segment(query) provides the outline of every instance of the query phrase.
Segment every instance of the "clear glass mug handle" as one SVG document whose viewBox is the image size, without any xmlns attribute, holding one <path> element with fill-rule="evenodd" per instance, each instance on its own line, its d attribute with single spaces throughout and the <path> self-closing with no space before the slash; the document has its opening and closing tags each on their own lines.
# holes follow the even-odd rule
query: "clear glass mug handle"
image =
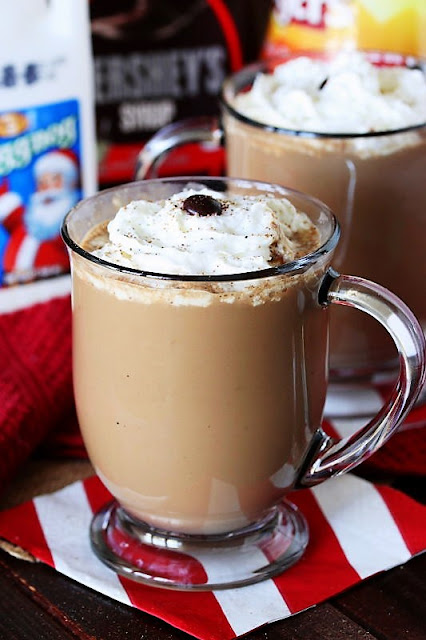
<svg viewBox="0 0 426 640">
<path fill-rule="evenodd" d="M 426 350 L 424 334 L 415 316 L 399 298 L 380 285 L 358 277 L 341 275 L 330 269 L 323 282 L 320 292 L 320 303 L 324 305 L 336 304 L 348 306 L 368 313 L 382 324 L 392 337 L 398 351 L 400 367 L 398 380 L 389 399 L 376 416 L 369 421 L 366 426 L 351 437 L 337 441 L 331 438 L 320 428 L 316 433 L 299 475 L 297 487 L 313 486 L 330 477 L 345 473 L 365 460 L 385 443 L 401 423 L 413 405 L 425 382 L 425 364 Z"/>
<path fill-rule="evenodd" d="M 140 180 L 154 178 L 158 177 L 158 168 L 165 159 L 169 152 L 175 148 L 186 144 L 195 143 L 208 143 L 216 148 L 222 145 L 224 135 L 218 118 L 206 116 L 201 116 L 175 122 L 163 128 L 152 137 L 148 141 L 139 153 L 136 166 L 135 179 Z"/>
</svg>

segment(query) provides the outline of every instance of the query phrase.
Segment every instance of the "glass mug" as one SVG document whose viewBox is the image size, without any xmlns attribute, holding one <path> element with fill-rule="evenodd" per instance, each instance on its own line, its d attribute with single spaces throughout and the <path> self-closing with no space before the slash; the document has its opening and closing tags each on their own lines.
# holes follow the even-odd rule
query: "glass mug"
<svg viewBox="0 0 426 640">
<path fill-rule="evenodd" d="M 319 250 L 287 264 L 257 272 L 216 276 L 182 276 L 144 272 L 111 264 L 87 252 L 82 241 L 92 228 L 112 218 L 118 208 L 136 199 L 158 200 L 183 190 L 190 179 L 180 178 L 137 182 L 107 190 L 79 203 L 65 218 L 61 233 L 71 255 L 73 314 L 73 375 L 78 419 L 90 459 L 114 500 L 95 515 L 91 528 L 92 547 L 101 560 L 120 574 L 154 586 L 200 590 L 241 586 L 262 580 L 283 571 L 301 556 L 308 542 L 308 529 L 304 517 L 285 497 L 289 491 L 314 485 L 351 469 L 367 458 L 389 438 L 412 406 L 425 375 L 425 343 L 421 328 L 409 309 L 389 291 L 369 281 L 337 273 L 329 266 L 339 238 L 338 222 L 328 208 L 317 200 L 283 187 L 252 181 L 197 177 L 192 180 L 224 194 L 245 194 L 288 199 L 315 222 L 322 238 Z M 385 327 L 397 346 L 400 364 L 399 382 L 377 416 L 352 438 L 337 443 L 320 429 L 327 386 L 328 318 L 330 305 L 345 305 L 368 313 Z M 205 574 L 204 562 L 214 563 L 214 572 Z"/>
<path fill-rule="evenodd" d="M 198 118 L 172 124 L 154 135 L 141 152 L 138 161 L 137 178 L 153 178 L 167 152 L 173 147 L 195 141 L 226 146 L 228 175 L 285 185 L 316 197 L 327 204 L 337 216 L 342 229 L 342 240 L 336 253 L 334 264 L 340 271 L 371 279 L 392 290 L 411 308 L 426 331 L 426 297 L 423 292 L 426 279 L 426 214 L 426 124 L 383 133 L 355 134 L 327 134 L 288 130 L 262 124 L 242 115 L 233 105 L 236 95 L 250 87 L 257 73 L 271 71 L 276 61 L 249 66 L 228 78 L 223 85 L 220 101 L 222 115 L 220 124 L 215 118 Z M 331 313 L 331 330 L 330 365 L 333 380 L 369 379 L 378 373 L 394 372 L 397 365 L 393 345 L 385 331 L 368 317 L 352 313 L 340 307 Z M 370 52 L 372 62 L 403 62 L 401 55 Z M 424 64 L 411 58 L 406 63 L 424 69 Z"/>
</svg>

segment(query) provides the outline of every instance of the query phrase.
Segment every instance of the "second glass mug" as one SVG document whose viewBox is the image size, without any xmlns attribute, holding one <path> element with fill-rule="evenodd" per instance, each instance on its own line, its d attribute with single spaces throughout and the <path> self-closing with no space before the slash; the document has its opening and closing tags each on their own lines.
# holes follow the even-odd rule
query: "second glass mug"
<svg viewBox="0 0 426 640">
<path fill-rule="evenodd" d="M 337 221 L 325 205 L 303 194 L 265 183 L 193 177 L 194 181 L 223 194 L 244 194 L 287 199 L 312 219 L 322 236 L 320 249 L 293 262 L 259 272 L 217 276 L 183 276 L 143 272 L 108 263 L 88 252 L 83 239 L 96 226 L 112 218 L 119 208 L 133 200 L 159 200 L 185 189 L 189 179 L 169 179 L 138 182 L 101 192 L 77 205 L 66 217 L 61 231 L 71 257 L 73 290 L 73 372 L 77 413 L 87 452 L 98 474 L 115 499 L 94 516 L 91 531 L 92 546 L 101 560 L 118 573 L 147 584 L 177 589 L 217 589 L 246 585 L 273 576 L 294 563 L 302 554 L 308 542 L 308 529 L 303 515 L 285 498 L 289 491 L 313 485 L 350 470 L 376 451 L 392 434 L 411 408 L 425 376 L 425 343 L 421 328 L 409 309 L 390 292 L 367 280 L 335 273 L 329 266 L 340 235 Z M 337 443 L 320 428 L 327 387 L 328 315 L 329 305 L 344 305 L 366 312 L 385 327 L 398 347 L 400 366 L 398 384 L 378 415 L 353 437 Z"/>
<path fill-rule="evenodd" d="M 258 72 L 269 72 L 276 62 L 272 61 L 249 66 L 229 77 L 224 83 L 220 99 L 222 117 L 220 122 L 214 118 L 196 118 L 169 125 L 153 136 L 140 153 L 137 171 L 137 179 L 156 177 L 157 169 L 170 149 L 194 141 L 217 145 L 224 144 L 227 152 L 227 171 L 230 176 L 267 181 L 287 186 L 312 195 L 328 205 L 337 216 L 342 229 L 342 238 L 333 262 L 339 270 L 371 279 L 394 291 L 413 311 L 425 330 L 426 326 L 426 297 L 423 290 L 426 277 L 426 219 L 424 211 L 426 203 L 426 123 L 401 130 L 367 134 L 327 134 L 288 130 L 259 123 L 239 113 L 234 104 L 235 96 L 250 87 Z M 332 380 L 340 381 L 355 378 L 371 378 L 375 375 L 389 372 L 392 379 L 397 363 L 394 347 L 386 333 L 369 318 L 351 314 L 345 309 L 335 309 L 331 315 L 331 336 L 330 361 Z M 385 54 L 370 52 L 371 59 L 381 64 L 387 59 Z M 411 59 L 410 63 L 424 69 L 422 62 Z M 397 58 L 393 53 L 389 58 L 394 63 Z"/>
</svg>

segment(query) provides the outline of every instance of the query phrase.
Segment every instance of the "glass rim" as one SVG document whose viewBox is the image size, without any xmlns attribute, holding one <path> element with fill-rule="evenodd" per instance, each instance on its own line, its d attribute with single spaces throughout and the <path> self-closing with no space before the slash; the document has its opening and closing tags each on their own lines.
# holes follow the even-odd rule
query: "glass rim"
<svg viewBox="0 0 426 640">
<path fill-rule="evenodd" d="M 238 78 L 247 76 L 246 86 L 252 83 L 257 73 L 286 60 L 304 56 L 313 56 L 320 57 L 318 52 L 305 51 L 298 53 L 289 52 L 289 54 L 254 63 L 245 66 L 227 77 L 223 83 L 219 96 L 219 103 L 221 107 L 236 119 L 248 125 L 265 131 L 298 137 L 317 139 L 358 139 L 373 138 L 410 132 L 426 128 L 426 120 L 421 123 L 395 129 L 358 133 L 320 132 L 301 129 L 295 129 L 266 124 L 255 120 L 243 114 L 233 107 L 227 99 L 225 94 Z M 413 68 L 416 64 L 422 66 L 422 70 L 426 77 L 426 59 L 414 56 L 383 51 L 366 49 L 359 52 L 368 54 L 393 55 L 413 62 Z"/>
<path fill-rule="evenodd" d="M 262 279 L 275 276 L 299 274 L 304 272 L 323 256 L 331 252 L 336 246 L 340 237 L 340 226 L 334 213 L 322 202 L 316 198 L 296 190 L 272 183 L 235 178 L 208 176 L 175 176 L 177 177 L 158 178 L 131 182 L 100 191 L 93 195 L 82 200 L 69 211 L 63 220 L 61 228 L 61 236 L 68 249 L 100 267 L 104 267 L 116 272 L 148 279 L 182 282 L 231 282 Z M 72 239 L 68 229 L 69 221 L 76 211 L 105 195 L 112 194 L 122 189 L 152 184 L 178 183 L 199 181 L 203 183 L 225 182 L 245 186 L 273 189 L 282 193 L 283 197 L 292 196 L 308 201 L 327 215 L 331 223 L 331 229 L 327 238 L 319 248 L 302 257 L 284 264 L 260 270 L 238 273 L 208 275 L 190 274 L 174 274 L 154 272 L 146 270 L 142 270 L 115 264 L 93 255 Z"/>
</svg>

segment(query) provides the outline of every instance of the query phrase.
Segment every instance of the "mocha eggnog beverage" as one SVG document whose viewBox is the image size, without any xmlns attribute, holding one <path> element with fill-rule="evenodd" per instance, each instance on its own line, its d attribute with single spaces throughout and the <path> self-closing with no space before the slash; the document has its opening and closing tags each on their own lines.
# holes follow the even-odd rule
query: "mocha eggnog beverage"
<svg viewBox="0 0 426 640">
<path fill-rule="evenodd" d="M 152 525 L 177 532 L 205 534 L 232 531 L 260 518 L 294 483 L 312 435 L 320 424 L 326 390 L 327 310 L 318 305 L 318 290 L 331 256 L 317 258 L 292 272 L 260 277 L 263 270 L 286 265 L 317 250 L 331 234 L 284 198 L 272 192 L 255 195 L 188 189 L 161 200 L 139 200 L 120 206 L 114 218 L 91 229 L 81 244 L 96 260 L 73 254 L 74 379 L 78 417 L 88 452 L 99 476 L 128 513 Z M 140 270 L 158 275 L 141 275 Z"/>
<path fill-rule="evenodd" d="M 96 507 L 90 526 L 90 545 L 100 560 L 121 575 L 149 585 L 190 590 L 215 590 L 252 584 L 286 570 L 302 556 L 310 538 L 307 524 L 300 510 L 287 499 L 289 490 L 312 486 L 350 470 L 374 453 L 397 429 L 415 401 L 425 377 L 425 337 L 415 317 L 401 300 L 376 283 L 336 272 L 329 267 L 340 236 L 337 220 L 324 203 L 278 185 L 238 179 L 208 177 L 146 180 L 103 191 L 79 203 L 64 219 L 61 232 L 71 258 L 73 293 L 73 372 L 78 419 L 90 459 L 114 499 Z M 370 314 L 389 331 L 400 357 L 400 375 L 388 401 L 352 438 L 336 441 L 320 428 L 327 386 L 328 306 L 346 305 Z"/>
<path fill-rule="evenodd" d="M 277 66 L 272 73 L 258 74 L 251 89 L 235 96 L 231 83 L 224 90 L 224 120 L 229 174 L 283 184 L 320 198 L 336 213 L 342 228 L 342 238 L 334 264 L 340 270 L 373 280 L 390 289 L 402 298 L 426 328 L 426 298 L 424 294 L 426 239 L 426 79 L 421 69 L 372 64 L 363 54 L 342 54 L 329 62 L 300 57 Z M 331 368 L 338 372 L 361 374 L 392 366 L 396 356 L 394 346 L 383 329 L 368 317 L 340 308 L 331 312 Z"/>
</svg>

